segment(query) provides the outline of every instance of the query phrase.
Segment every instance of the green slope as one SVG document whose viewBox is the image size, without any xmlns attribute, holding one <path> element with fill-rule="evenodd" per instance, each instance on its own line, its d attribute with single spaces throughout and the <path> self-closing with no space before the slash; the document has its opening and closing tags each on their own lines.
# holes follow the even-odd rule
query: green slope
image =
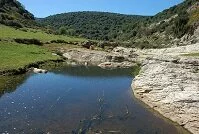
<svg viewBox="0 0 199 134">
<path fill-rule="evenodd" d="M 181 38 L 185 34 L 192 34 L 195 28 L 198 24 L 198 11 L 195 11 L 198 9 L 198 5 L 194 11 L 188 12 L 186 11 L 192 6 L 199 1 L 197 0 L 186 0 L 181 3 L 163 11 L 154 16 L 148 17 L 150 16 L 142 16 L 126 15 L 110 13 L 102 12 L 79 12 L 58 14 L 41 19 L 37 19 L 37 22 L 45 26 L 49 26 L 54 27 L 54 29 L 63 34 L 69 35 L 73 35 L 87 38 L 91 39 L 111 41 L 126 41 L 131 42 L 132 46 L 136 46 L 140 44 L 143 44 L 149 47 L 163 47 L 159 44 L 171 44 L 171 41 L 176 38 Z"/>
<path fill-rule="evenodd" d="M 54 60 L 58 59 L 58 57 L 51 54 L 52 53 L 48 51 L 43 48 L 33 45 L 28 45 L 20 44 L 12 42 L 0 42 L 0 72 L 6 70 L 10 70 L 15 69 L 22 68 L 27 65 L 41 61 Z"/>
<path fill-rule="evenodd" d="M 72 37 L 60 35 L 48 34 L 45 32 L 41 30 L 37 29 L 25 28 L 17 29 L 3 25 L 0 24 L 0 29 L 1 33 L 0 35 L 0 39 L 4 39 L 5 40 L 17 38 L 30 39 L 34 38 L 39 40 L 43 42 L 47 42 L 53 40 L 62 40 L 70 42 L 70 41 L 73 42 L 80 42 L 86 40 L 82 38 L 80 38 Z"/>
<path fill-rule="evenodd" d="M 118 14 L 114 13 L 98 12 L 73 12 L 71 13 L 66 13 L 50 16 L 46 18 L 42 19 L 38 19 L 37 21 L 44 25 L 49 25 L 57 29 L 62 28 L 60 27 L 65 28 L 66 32 L 66 34 L 79 36 L 91 39 L 100 40 L 122 39 L 120 35 L 124 33 L 130 33 L 130 31 L 134 29 L 137 25 L 145 19 L 150 17 L 143 16 L 129 15 Z"/>
<path fill-rule="evenodd" d="M 52 55 L 52 52 L 56 52 L 57 49 L 73 47 L 79 47 L 77 46 L 69 45 L 64 43 L 62 44 L 51 43 L 49 44 L 44 44 L 43 46 L 39 46 L 31 44 L 29 44 L 29 45 L 16 43 L 14 40 L 16 38 L 28 39 L 32 39 L 33 38 L 41 41 L 45 43 L 54 40 L 63 40 L 67 42 L 80 42 L 85 40 L 85 39 L 70 37 L 58 35 L 48 34 L 40 30 L 30 29 L 26 29 L 26 31 L 23 30 L 25 29 L 17 29 L 3 25 L 0 25 L 0 32 L 1 30 L 0 39 L 0 73 L 3 71 L 17 69 L 22 68 L 32 63 L 43 62 L 41 61 L 57 60 L 61 57 Z"/>
<path fill-rule="evenodd" d="M 10 26 L 19 27 L 24 27 L 22 26 L 31 27 L 35 26 L 38 24 L 33 20 L 35 19 L 33 15 L 28 11 L 27 11 L 21 3 L 16 0 L 0 0 L 0 23 L 3 24 Z"/>
</svg>

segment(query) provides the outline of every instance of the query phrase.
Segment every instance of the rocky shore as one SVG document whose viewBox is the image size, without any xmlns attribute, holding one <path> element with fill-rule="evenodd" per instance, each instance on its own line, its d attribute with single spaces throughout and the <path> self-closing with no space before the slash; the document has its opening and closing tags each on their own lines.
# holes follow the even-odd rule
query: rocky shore
<svg viewBox="0 0 199 134">
<path fill-rule="evenodd" d="M 127 68 L 135 66 L 141 63 L 141 69 L 139 75 L 136 76 L 132 83 L 132 87 L 135 97 L 142 101 L 146 104 L 160 113 L 164 116 L 179 124 L 194 134 L 199 134 L 199 56 L 197 56 L 199 52 L 199 43 L 191 45 L 178 47 L 159 49 L 149 49 L 143 50 L 130 48 L 116 47 L 112 51 L 108 52 L 103 51 L 91 50 L 80 48 L 66 50 L 63 52 L 63 56 L 66 59 L 77 62 L 81 64 L 88 65 L 93 65 L 98 66 L 104 68 Z M 43 64 L 46 62 L 37 63 L 31 64 L 21 69 L 13 70 L 5 72 L 0 72 L 0 74 L 15 74 L 24 73 L 32 67 L 37 67 L 41 64 Z M 43 70 L 34 69 L 35 71 L 42 72 Z M 63 60 L 58 61 L 51 61 L 54 62 L 63 62 Z M 196 56 L 193 56 L 195 52 Z"/>
<path fill-rule="evenodd" d="M 133 54 L 133 49 L 127 49 L 122 47 L 118 47 L 109 52 L 101 51 L 84 49 L 80 48 L 81 49 L 76 49 L 66 50 L 68 51 L 64 52 L 63 57 L 64 57 L 69 60 L 73 60 L 81 64 L 89 65 L 93 65 L 98 66 L 104 68 L 127 68 L 135 66 L 137 64 L 135 60 L 132 58 L 136 58 L 137 56 Z"/>
<path fill-rule="evenodd" d="M 195 134 L 199 134 L 199 56 L 190 56 L 194 53 L 199 53 L 199 44 L 194 44 L 192 45 L 161 49 L 149 49 L 143 50 L 128 48 L 117 47 L 110 52 L 99 51 L 93 50 L 79 49 L 75 49 L 67 50 L 63 55 L 66 59 L 73 60 L 86 65 L 95 65 L 99 66 L 103 68 L 122 68 L 131 67 L 137 65 L 136 63 L 141 63 L 141 69 L 139 75 L 133 80 L 132 84 L 132 88 L 134 92 L 136 98 L 137 98 L 166 117 L 179 124 L 191 132 Z M 186 56 L 185 54 L 191 54 Z"/>
<path fill-rule="evenodd" d="M 195 56 L 184 56 L 181 54 L 194 53 L 199 53 L 199 44 L 194 44 L 196 45 L 191 45 L 187 46 L 172 48 L 156 50 L 147 50 L 140 55 L 143 62 L 142 67 L 140 73 L 133 81 L 132 86 L 135 96 L 146 104 L 160 113 L 167 118 L 168 118 L 184 127 L 191 132 L 195 134 L 199 134 L 199 57 Z"/>
</svg>

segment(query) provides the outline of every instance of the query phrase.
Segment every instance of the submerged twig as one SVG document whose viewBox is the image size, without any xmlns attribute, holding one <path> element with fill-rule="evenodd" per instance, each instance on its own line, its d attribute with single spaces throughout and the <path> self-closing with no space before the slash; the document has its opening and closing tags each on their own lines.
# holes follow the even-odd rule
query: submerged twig
<svg viewBox="0 0 199 134">
<path fill-rule="evenodd" d="M 105 117 L 104 115 L 105 107 L 105 99 L 104 99 L 105 97 L 104 90 L 101 97 L 99 96 L 97 100 L 98 100 L 99 108 L 97 114 L 94 115 L 87 119 L 81 120 L 79 125 L 78 128 L 72 131 L 72 134 L 85 134 L 90 131 L 94 124 L 98 122 L 99 124 L 102 120 L 109 119 L 114 119 L 125 120 L 129 118 L 130 116 L 130 114 L 129 109 L 127 104 L 125 107 L 125 112 L 123 116 L 115 116 L 113 115 Z M 114 131 L 115 130 L 111 130 L 107 131 L 104 132 L 108 133 L 121 133 L 121 131 L 120 130 Z M 100 131 L 101 133 L 103 132 L 101 131 Z"/>
<path fill-rule="evenodd" d="M 59 96 L 56 100 L 56 102 L 50 106 L 49 110 L 51 110 L 60 100 L 62 98 L 73 89 L 71 88 L 70 88 L 64 92 L 67 93 L 62 95 L 64 96 Z"/>
</svg>

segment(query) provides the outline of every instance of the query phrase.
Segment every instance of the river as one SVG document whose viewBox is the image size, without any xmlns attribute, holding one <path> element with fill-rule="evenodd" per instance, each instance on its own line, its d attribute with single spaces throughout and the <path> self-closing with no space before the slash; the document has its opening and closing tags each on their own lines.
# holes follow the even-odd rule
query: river
<svg viewBox="0 0 199 134">
<path fill-rule="evenodd" d="M 184 134 L 189 133 L 181 127 L 165 119 L 158 114 L 153 112 L 134 98 L 131 87 L 131 83 L 133 78 L 132 69 L 120 69 L 106 70 L 98 67 L 70 66 L 64 66 L 52 70 L 45 74 L 36 74 L 30 73 L 20 76 L 9 78 L 6 77 L 5 83 L 8 84 L 4 87 L 0 86 L 2 88 L 6 88 L 4 92 L 1 93 L 0 102 L 0 133 L 9 134 L 65 134 L 69 133 L 76 134 L 94 134 L 98 133 L 109 134 L 175 134 Z"/>
</svg>

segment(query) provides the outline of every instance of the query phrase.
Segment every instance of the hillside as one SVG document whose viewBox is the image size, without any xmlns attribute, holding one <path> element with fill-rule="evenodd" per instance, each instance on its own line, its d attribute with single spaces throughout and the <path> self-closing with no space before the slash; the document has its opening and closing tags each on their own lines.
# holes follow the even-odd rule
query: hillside
<svg viewBox="0 0 199 134">
<path fill-rule="evenodd" d="M 1 60 L 0 67 L 0 75 L 5 74 L 13 74 L 18 73 L 25 72 L 28 67 L 49 61 L 58 61 L 62 58 L 56 54 L 61 48 L 65 48 L 78 47 L 77 44 L 86 40 L 85 39 L 66 36 L 61 35 L 49 34 L 46 28 L 38 25 L 35 21 L 34 16 L 25 9 L 22 4 L 17 1 L 13 0 L 0 0 L 0 62 Z"/>
<path fill-rule="evenodd" d="M 3 24 L 10 26 L 12 26 L 20 28 L 24 26 L 27 27 L 35 26 L 36 24 L 34 20 L 35 19 L 33 14 L 32 14 L 24 8 L 24 6 L 19 2 L 15 0 L 0 0 L 0 23 Z"/>
<path fill-rule="evenodd" d="M 154 16 L 142 16 L 126 15 L 110 13 L 100 12 L 83 12 L 65 13 L 51 16 L 41 19 L 36 20 L 41 24 L 45 26 L 49 26 L 57 30 L 57 33 L 68 35 L 84 37 L 90 39 L 100 40 L 107 41 L 128 42 L 132 45 L 129 46 L 139 46 L 147 48 L 155 47 L 167 47 L 174 44 L 173 40 L 182 38 L 185 35 L 193 35 L 194 31 L 197 27 L 199 18 L 198 13 L 198 0 L 186 0 L 180 4 L 172 7 L 161 12 Z M 176 42 L 176 44 L 180 44 L 180 39 Z"/>
<path fill-rule="evenodd" d="M 136 27 L 137 23 L 142 22 L 144 18 L 148 18 L 150 17 L 131 15 L 126 15 L 113 13 L 101 12 L 72 12 L 70 13 L 66 13 L 50 16 L 46 18 L 42 19 L 40 19 L 37 21 L 44 25 L 49 25 L 55 28 L 56 29 L 60 29 L 60 30 L 62 34 L 66 34 L 85 37 L 90 39 L 101 40 L 122 39 L 122 37 L 117 34 L 121 35 L 125 33 L 129 33 L 132 28 Z"/>
</svg>

